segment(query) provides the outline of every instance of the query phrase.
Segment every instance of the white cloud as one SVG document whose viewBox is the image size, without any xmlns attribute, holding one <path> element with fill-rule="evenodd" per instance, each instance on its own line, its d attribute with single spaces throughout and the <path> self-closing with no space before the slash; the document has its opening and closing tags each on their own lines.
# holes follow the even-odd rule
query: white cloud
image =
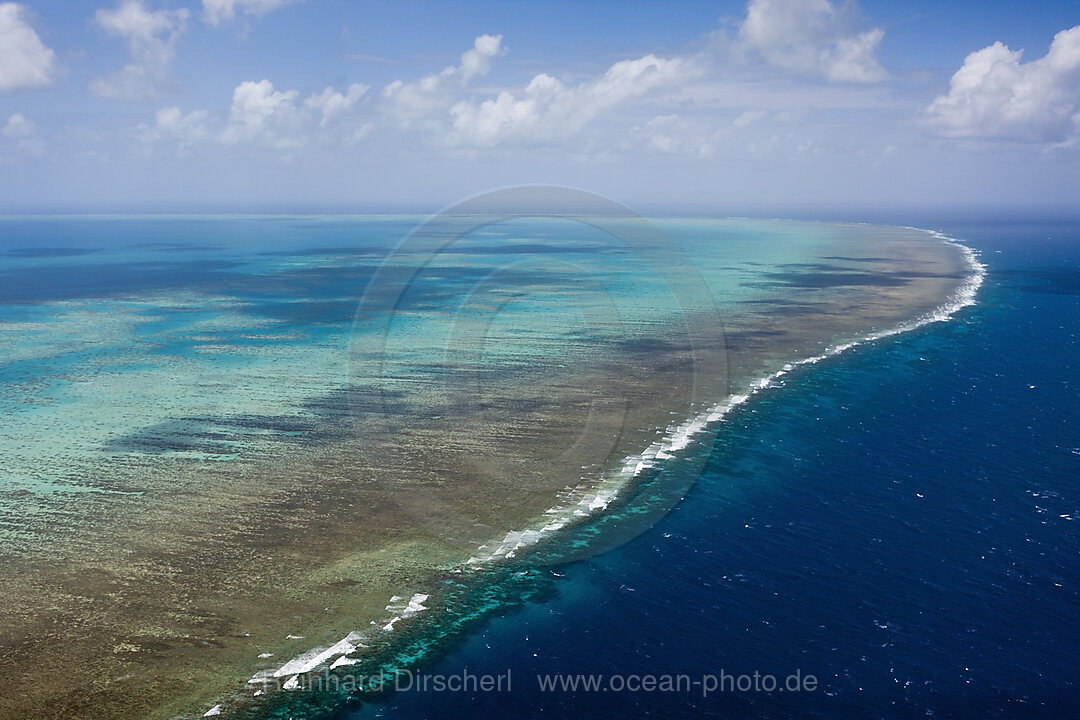
<svg viewBox="0 0 1080 720">
<path fill-rule="evenodd" d="M 227 119 L 215 121 L 207 110 L 195 110 L 185 114 L 178 106 L 159 108 L 152 123 L 142 123 L 134 129 L 144 142 L 173 141 L 182 151 L 197 144 L 217 142 L 226 145 L 252 144 L 291 152 L 314 141 L 334 145 L 351 145 L 364 138 L 374 128 L 371 122 L 351 122 L 355 115 L 350 113 L 370 89 L 367 85 L 355 83 L 340 92 L 331 87 L 309 96 L 301 103 L 298 89 L 278 90 L 269 80 L 245 81 L 235 87 Z"/>
<path fill-rule="evenodd" d="M 664 59 L 650 54 L 641 58 L 616 62 L 599 78 L 570 86 L 547 74 L 536 75 L 518 96 L 503 90 L 496 98 L 478 102 L 462 100 L 451 108 L 452 128 L 448 140 L 452 145 L 489 146 L 506 143 L 541 144 L 562 140 L 577 133 L 605 112 L 633 98 L 640 97 L 656 89 L 680 84 L 695 72 L 694 63 L 684 58 Z"/>
<path fill-rule="evenodd" d="M 99 9 L 95 15 L 96 23 L 110 34 L 126 40 L 132 61 L 119 72 L 110 76 L 96 78 L 89 84 L 90 92 L 103 97 L 136 100 L 154 97 L 174 84 L 168 74 L 174 58 L 177 38 L 184 31 L 189 13 L 187 9 L 149 11 L 140 0 L 126 0 L 114 9 Z"/>
<path fill-rule="evenodd" d="M 321 115 L 320 127 L 325 127 L 335 118 L 350 110 L 371 88 L 367 85 L 355 83 L 349 86 L 344 94 L 327 87 L 323 92 L 309 96 L 305 101 L 305 106 L 318 111 Z"/>
<path fill-rule="evenodd" d="M 261 16 L 277 8 L 296 0 L 202 0 L 204 21 L 211 25 L 216 26 L 232 22 L 238 14 L 243 13 L 255 16 Z"/>
<path fill-rule="evenodd" d="M 649 55 L 615 62 L 597 75 L 571 81 L 546 72 L 534 75 L 526 84 L 496 88 L 480 83 L 505 51 L 502 35 L 480 35 L 454 65 L 416 79 L 403 78 L 387 84 L 373 97 L 369 86 L 359 83 L 302 95 L 297 89 L 276 88 L 268 79 L 240 83 L 233 92 L 231 109 L 216 121 L 203 110 L 185 114 L 178 108 L 162 108 L 153 122 L 139 127 L 145 140 L 175 140 L 182 147 L 200 142 L 258 146 L 282 151 L 287 159 L 297 158 L 299 149 L 340 148 L 362 141 L 396 147 L 413 145 L 418 139 L 451 151 L 556 146 L 593 153 L 650 151 L 708 158 L 754 143 L 769 143 L 783 114 L 808 107 L 864 110 L 879 106 L 888 87 L 808 82 L 797 76 L 780 78 L 768 71 L 763 83 L 757 72 L 720 74 L 711 53 L 668 57 Z M 819 29 L 810 34 L 833 39 L 815 57 L 829 61 L 816 69 L 832 78 L 866 78 L 866 53 L 877 41 L 863 42 L 860 34 L 839 34 L 840 19 L 829 23 L 831 35 Z M 802 140 L 786 130 L 774 144 L 781 148 L 795 148 Z"/>
<path fill-rule="evenodd" d="M 197 110 L 184 114 L 179 107 L 172 106 L 160 109 L 156 112 L 154 125 L 140 125 L 138 129 L 144 140 L 151 142 L 162 139 L 174 140 L 182 149 L 207 140 L 210 136 L 208 124 L 209 113 L 205 110 Z"/>
<path fill-rule="evenodd" d="M 474 47 L 463 53 L 458 71 L 465 82 L 487 74 L 490 69 L 492 58 L 506 53 L 501 44 L 502 35 L 489 35 L 485 34 L 475 38 Z"/>
<path fill-rule="evenodd" d="M 33 135 L 36 131 L 36 126 L 34 122 L 28 119 L 20 113 L 12 114 L 1 132 L 5 138 L 14 139 L 25 138 Z"/>
<path fill-rule="evenodd" d="M 714 156 L 721 146 L 735 134 L 760 123 L 769 114 L 759 110 L 745 110 L 727 122 L 718 124 L 683 117 L 677 114 L 670 114 L 656 117 L 643 125 L 635 127 L 630 132 L 631 138 L 641 142 L 647 150 L 667 154 L 686 155 L 708 158 Z"/>
<path fill-rule="evenodd" d="M 462 54 L 460 65 L 446 67 L 441 72 L 429 75 L 410 83 L 399 80 L 388 84 L 382 91 L 382 111 L 403 129 L 417 126 L 436 127 L 444 120 L 445 114 L 455 103 L 461 90 L 471 81 L 484 75 L 490 70 L 492 60 L 505 52 L 501 44 L 503 35 L 482 35 L 475 39 L 473 47 Z"/>
<path fill-rule="evenodd" d="M 20 113 L 13 113 L 0 131 L 0 135 L 13 142 L 13 146 L 17 154 L 34 157 L 39 157 L 47 153 L 48 147 L 45 141 L 38 137 L 36 124 Z"/>
<path fill-rule="evenodd" d="M 1056 34 L 1046 56 L 1028 63 L 1021 63 L 1022 50 L 1013 51 L 1000 41 L 968 55 L 960 69 L 952 76 L 948 94 L 937 97 L 926 111 L 933 126 L 945 136 L 1076 144 L 1080 139 L 1080 25 Z"/>
<path fill-rule="evenodd" d="M 869 88 L 868 84 L 888 77 L 874 56 L 884 32 L 861 25 L 853 2 L 839 0 L 749 0 L 746 17 L 733 34 L 724 34 L 730 54 L 717 56 L 713 51 L 669 57 L 651 54 L 614 63 L 602 74 L 573 83 L 552 73 L 539 73 L 523 86 L 481 91 L 470 80 L 487 72 L 493 59 L 503 53 L 500 36 L 480 37 L 458 65 L 410 82 L 399 80 L 384 87 L 378 109 L 384 126 L 422 134 L 435 144 L 451 148 L 571 145 L 596 151 L 633 148 L 710 157 L 725 144 L 732 144 L 741 124 L 760 119 L 759 110 L 794 111 L 808 106 L 860 110 L 893 102 L 885 96 L 888 86 Z"/>
<path fill-rule="evenodd" d="M 853 6 L 847 3 L 834 4 L 828 0 L 749 0 L 746 17 L 739 29 L 738 40 L 743 51 L 758 55 L 769 64 L 797 73 L 821 77 L 834 82 L 874 82 L 886 78 L 886 73 L 875 58 L 875 52 L 885 34 L 879 27 L 858 33 L 851 29 L 855 23 Z"/>
<path fill-rule="evenodd" d="M 253 141 L 259 141 L 281 148 L 292 147 L 303 143 L 298 133 L 304 121 L 294 102 L 300 94 L 297 90 L 277 91 L 269 80 L 264 79 L 258 82 L 246 81 L 235 87 L 228 125 L 221 135 L 221 141 L 227 144 L 234 144 Z"/>
<path fill-rule="evenodd" d="M 54 52 L 43 44 L 40 38 L 29 23 L 25 6 L 10 2 L 0 3 L 0 92 L 41 87 L 51 83 L 56 69 L 56 57 Z"/>
<path fill-rule="evenodd" d="M 635 127 L 631 130 L 631 137 L 642 142 L 647 150 L 669 154 L 681 154 L 707 156 L 711 153 L 711 141 L 715 131 L 706 124 L 684 118 L 677 114 L 670 114 L 655 117 L 643 125 Z"/>
</svg>

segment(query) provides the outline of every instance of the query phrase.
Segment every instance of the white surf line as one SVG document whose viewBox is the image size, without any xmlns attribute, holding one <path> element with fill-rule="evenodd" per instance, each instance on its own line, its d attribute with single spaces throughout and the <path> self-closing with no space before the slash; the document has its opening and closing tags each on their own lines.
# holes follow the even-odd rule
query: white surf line
<svg viewBox="0 0 1080 720">
<path fill-rule="evenodd" d="M 342 640 L 329 647 L 320 647 L 312 649 L 298 655 L 276 669 L 260 671 L 254 675 L 248 680 L 248 684 L 267 685 L 283 677 L 288 678 L 281 687 L 285 689 L 296 688 L 298 676 L 327 664 L 332 660 L 351 653 L 363 645 L 364 634 L 355 631 L 350 633 Z"/>
<path fill-rule="evenodd" d="M 365 632 L 352 631 L 341 641 L 329 647 L 317 647 L 296 656 L 278 668 L 259 671 L 248 680 L 248 684 L 266 686 L 286 678 L 279 686 L 285 690 L 294 690 L 300 688 L 300 676 L 321 668 L 333 669 L 338 667 L 357 664 L 360 660 L 348 657 L 360 649 L 368 646 L 362 642 L 370 636 Z M 391 616 L 379 622 L 372 621 L 382 632 L 393 632 L 395 624 L 428 609 L 423 603 L 428 600 L 429 594 L 415 593 L 407 600 L 401 596 L 393 596 L 385 609 Z"/>
<path fill-rule="evenodd" d="M 392 618 L 383 621 L 382 630 L 389 632 L 393 630 L 395 623 L 412 616 L 428 608 L 422 604 L 429 598 L 429 595 L 421 593 L 416 593 L 407 602 L 400 596 L 392 596 L 390 603 L 385 607 L 386 611 L 392 613 Z M 372 624 L 380 624 L 372 620 Z"/>
<path fill-rule="evenodd" d="M 563 502 L 545 511 L 544 525 L 510 532 L 502 539 L 482 545 L 466 564 L 473 566 L 493 561 L 503 557 L 511 558 L 521 549 L 537 544 L 545 537 L 579 519 L 606 509 L 628 483 L 661 460 L 665 460 L 689 446 L 694 437 L 747 399 L 749 395 L 733 395 L 724 402 L 713 406 L 682 423 L 669 425 L 661 439 L 654 442 L 641 453 L 627 456 L 615 472 L 603 474 L 597 484 L 590 487 L 584 477 L 578 486 L 565 488 L 558 496 Z"/>
<path fill-rule="evenodd" d="M 660 461 L 668 459 L 691 444 L 693 438 L 724 418 L 732 409 L 746 401 L 749 397 L 769 387 L 782 376 L 803 365 L 814 364 L 857 346 L 916 329 L 930 323 L 949 320 L 960 309 L 973 304 L 987 272 L 974 250 L 955 239 L 936 231 L 919 228 L 905 228 L 924 233 L 960 249 L 971 272 L 961 285 L 945 303 L 929 313 L 890 329 L 871 333 L 863 338 L 832 346 L 822 354 L 785 364 L 783 368 L 752 383 L 748 394 L 732 396 L 680 424 L 668 425 L 661 440 L 653 443 L 642 453 L 627 456 L 616 471 L 603 474 L 595 485 L 590 486 L 585 478 L 575 487 L 567 487 L 556 497 L 563 502 L 544 511 L 545 523 L 509 532 L 503 538 L 481 545 L 465 565 L 475 566 L 514 556 L 520 550 L 539 543 L 542 539 L 579 519 L 604 510 L 633 479 Z"/>
</svg>

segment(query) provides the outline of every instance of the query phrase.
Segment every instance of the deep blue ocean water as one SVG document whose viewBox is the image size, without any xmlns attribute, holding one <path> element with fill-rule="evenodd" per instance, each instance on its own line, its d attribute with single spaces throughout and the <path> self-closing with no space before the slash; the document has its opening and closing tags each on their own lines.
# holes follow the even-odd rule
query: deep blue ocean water
<svg viewBox="0 0 1080 720">
<path fill-rule="evenodd" d="M 722 424 L 713 442 L 698 447 L 708 464 L 681 504 L 643 535 L 607 553 L 573 564 L 538 569 L 548 586 L 538 599 L 514 605 L 465 634 L 440 659 L 416 671 L 424 676 L 511 673 L 512 692 L 397 692 L 352 712 L 351 717 L 724 717 L 735 718 L 1080 717 L 1080 224 L 990 223 L 940 227 L 979 250 L 990 271 L 976 304 L 949 321 L 876 342 L 789 375 L 784 385 L 759 394 Z M 706 698 L 698 681 L 723 674 L 754 674 L 815 676 L 817 687 L 799 692 L 714 691 Z M 610 675 L 684 675 L 696 682 L 688 691 L 616 691 Z M 536 676 L 556 673 L 601 675 L 606 691 L 542 692 Z"/>
</svg>

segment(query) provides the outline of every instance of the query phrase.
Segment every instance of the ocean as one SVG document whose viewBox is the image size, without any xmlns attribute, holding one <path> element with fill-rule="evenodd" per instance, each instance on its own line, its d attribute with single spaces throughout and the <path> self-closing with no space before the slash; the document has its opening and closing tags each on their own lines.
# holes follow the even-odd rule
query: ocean
<svg viewBox="0 0 1080 720">
<path fill-rule="evenodd" d="M 634 245 L 599 229 L 550 219 L 436 228 L 440 252 L 399 246 L 417 218 L 367 217 L 4 219 L 2 480 L 0 491 L 9 669 L 27 675 L 26 702 L 71 686 L 127 715 L 340 718 L 478 716 L 966 717 L 1076 715 L 1080 491 L 1076 351 L 1080 263 L 1078 224 L 986 223 L 937 227 L 975 250 L 989 270 L 972 306 L 963 306 L 972 275 L 957 247 L 912 229 L 816 223 L 657 220 L 674 246 Z M 406 668 L 398 692 L 365 693 L 292 691 L 302 676 L 334 663 L 340 678 Z M 505 680 L 494 690 L 444 688 L 469 676 Z M 76 693 L 50 707 L 73 718 L 86 706 Z M 266 698 L 237 702 L 268 684 L 285 684 Z"/>
<path fill-rule="evenodd" d="M 874 342 L 797 371 L 740 407 L 693 451 L 704 456 L 705 467 L 679 504 L 646 533 L 604 554 L 564 566 L 536 567 L 537 599 L 515 603 L 456 639 L 450 651 L 400 681 L 403 689 L 345 715 L 351 719 L 456 717 L 997 718 L 1080 716 L 1080 483 L 1080 223 L 995 222 L 941 225 L 939 229 L 979 250 L 989 272 L 975 303 L 952 318 Z M 459 678 L 466 671 L 477 676 L 510 674 L 513 692 L 420 692 L 420 676 Z M 595 677 L 593 690 L 544 690 L 540 683 L 570 676 Z M 766 692 L 737 681 L 755 674 L 775 676 L 782 690 Z M 782 691 L 794 674 L 816 678 L 815 690 Z M 690 685 L 660 690 L 663 677 L 686 677 Z"/>
</svg>

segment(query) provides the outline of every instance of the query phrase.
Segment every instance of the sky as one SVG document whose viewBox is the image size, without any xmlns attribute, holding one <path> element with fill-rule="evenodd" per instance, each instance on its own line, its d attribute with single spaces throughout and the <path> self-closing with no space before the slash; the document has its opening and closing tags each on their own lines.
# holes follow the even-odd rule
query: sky
<svg viewBox="0 0 1080 720">
<path fill-rule="evenodd" d="M 644 2 L 640 0 L 526 1 L 116 0 L 0 0 L 0 213 L 101 212 L 426 212 L 507 184 L 551 183 L 598 192 L 646 213 L 863 217 L 911 210 L 974 213 L 1080 214 L 1080 6 L 1077 2 L 780 0 Z"/>
</svg>

